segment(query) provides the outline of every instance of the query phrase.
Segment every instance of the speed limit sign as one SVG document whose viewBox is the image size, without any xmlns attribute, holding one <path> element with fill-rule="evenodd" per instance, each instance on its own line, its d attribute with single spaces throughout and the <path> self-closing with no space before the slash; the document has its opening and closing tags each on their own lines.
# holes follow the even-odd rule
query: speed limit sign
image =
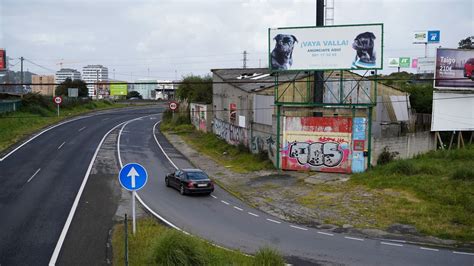
<svg viewBox="0 0 474 266">
<path fill-rule="evenodd" d="M 54 102 L 54 103 L 58 104 L 58 105 L 62 103 L 62 98 L 59 96 L 57 96 L 53 98 Z"/>
<path fill-rule="evenodd" d="M 178 103 L 174 101 L 171 101 L 169 104 L 169 106 L 170 110 L 174 111 L 175 110 L 178 108 Z"/>
</svg>

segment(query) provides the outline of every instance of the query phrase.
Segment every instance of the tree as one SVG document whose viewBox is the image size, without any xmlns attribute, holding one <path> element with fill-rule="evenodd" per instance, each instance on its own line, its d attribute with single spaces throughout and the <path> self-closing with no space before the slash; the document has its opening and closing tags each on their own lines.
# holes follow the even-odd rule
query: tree
<svg viewBox="0 0 474 266">
<path fill-rule="evenodd" d="M 472 37 L 468 37 L 465 39 L 463 39 L 459 41 L 459 47 L 457 48 L 464 49 L 474 49 L 474 36 L 470 36 Z"/>
<path fill-rule="evenodd" d="M 130 91 L 129 93 L 128 91 L 127 98 L 128 99 L 133 98 L 137 98 L 142 99 L 142 98 L 141 94 L 137 91 Z"/>
<path fill-rule="evenodd" d="M 203 77 L 190 75 L 184 78 L 182 82 L 178 87 L 176 94 L 177 98 L 188 103 L 192 102 L 196 102 L 207 103 L 207 104 L 212 103 L 212 77 L 208 76 Z"/>
<path fill-rule="evenodd" d="M 87 97 L 88 95 L 88 89 L 86 84 L 84 81 L 76 79 L 77 80 L 72 80 L 68 78 L 63 82 L 57 86 L 55 93 L 58 96 L 67 96 L 68 94 L 68 88 L 78 88 L 78 96 L 81 97 Z"/>
</svg>

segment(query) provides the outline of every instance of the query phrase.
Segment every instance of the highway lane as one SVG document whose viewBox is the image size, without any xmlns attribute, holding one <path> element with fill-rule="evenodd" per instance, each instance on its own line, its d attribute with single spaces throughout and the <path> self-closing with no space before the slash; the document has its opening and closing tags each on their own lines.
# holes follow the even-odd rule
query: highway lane
<svg viewBox="0 0 474 266">
<path fill-rule="evenodd" d="M 266 245 L 270 245 L 277 248 L 287 256 L 294 256 L 319 262 L 335 263 L 350 265 L 472 265 L 474 261 L 474 255 L 455 253 L 449 250 L 433 249 L 394 242 L 360 238 L 323 231 L 287 223 L 250 207 L 218 187 L 212 196 L 181 196 L 176 190 L 164 187 L 164 175 L 174 170 L 174 166 L 157 145 L 152 133 L 156 120 L 152 118 L 135 120 L 125 126 L 120 136 L 120 145 L 119 150 L 122 164 L 133 162 L 141 163 L 147 169 L 149 176 L 148 184 L 137 193 L 149 209 L 179 228 L 194 235 L 202 237 L 222 246 L 250 253 L 254 253 L 257 249 Z M 172 147 L 160 133 L 156 131 L 156 136 L 164 151 L 177 166 L 182 168 L 194 167 L 179 152 Z"/>
<path fill-rule="evenodd" d="M 35 138 L 7 157 L 3 157 L 0 166 L 0 265 L 47 265 L 50 259 L 78 191 L 89 165 L 98 145 L 105 133 L 118 124 L 131 119 L 149 114 L 155 113 L 160 109 L 147 107 L 140 107 L 106 111 L 67 123 L 47 131 Z"/>
</svg>

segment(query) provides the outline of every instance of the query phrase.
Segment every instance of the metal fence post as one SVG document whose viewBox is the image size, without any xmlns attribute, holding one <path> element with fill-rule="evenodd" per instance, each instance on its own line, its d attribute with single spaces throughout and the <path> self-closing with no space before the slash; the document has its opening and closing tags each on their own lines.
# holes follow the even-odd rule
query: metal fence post
<svg viewBox="0 0 474 266">
<path fill-rule="evenodd" d="M 125 242 L 125 254 L 124 252 L 125 260 L 125 266 L 127 266 L 129 265 L 128 246 L 128 225 L 127 214 L 125 214 L 124 224 Z"/>
</svg>

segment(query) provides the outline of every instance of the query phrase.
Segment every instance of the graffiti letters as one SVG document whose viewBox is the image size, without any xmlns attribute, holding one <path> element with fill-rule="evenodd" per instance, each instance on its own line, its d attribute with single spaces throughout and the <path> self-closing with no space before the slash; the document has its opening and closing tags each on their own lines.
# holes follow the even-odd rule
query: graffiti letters
<svg viewBox="0 0 474 266">
<path fill-rule="evenodd" d="M 333 167 L 338 166 L 341 162 L 343 158 L 343 153 L 339 149 L 339 143 L 333 142 L 324 142 L 326 143 L 316 142 L 311 143 L 303 142 L 294 142 L 290 144 L 289 151 L 289 158 L 296 158 L 299 164 L 303 165 L 308 164 L 312 166 L 322 166 Z"/>
<path fill-rule="evenodd" d="M 217 119 L 213 119 L 213 132 L 221 138 L 224 139 L 229 143 L 234 145 L 241 144 L 248 146 L 247 137 L 247 130 L 244 128 L 236 126 L 233 125 Z"/>
</svg>

